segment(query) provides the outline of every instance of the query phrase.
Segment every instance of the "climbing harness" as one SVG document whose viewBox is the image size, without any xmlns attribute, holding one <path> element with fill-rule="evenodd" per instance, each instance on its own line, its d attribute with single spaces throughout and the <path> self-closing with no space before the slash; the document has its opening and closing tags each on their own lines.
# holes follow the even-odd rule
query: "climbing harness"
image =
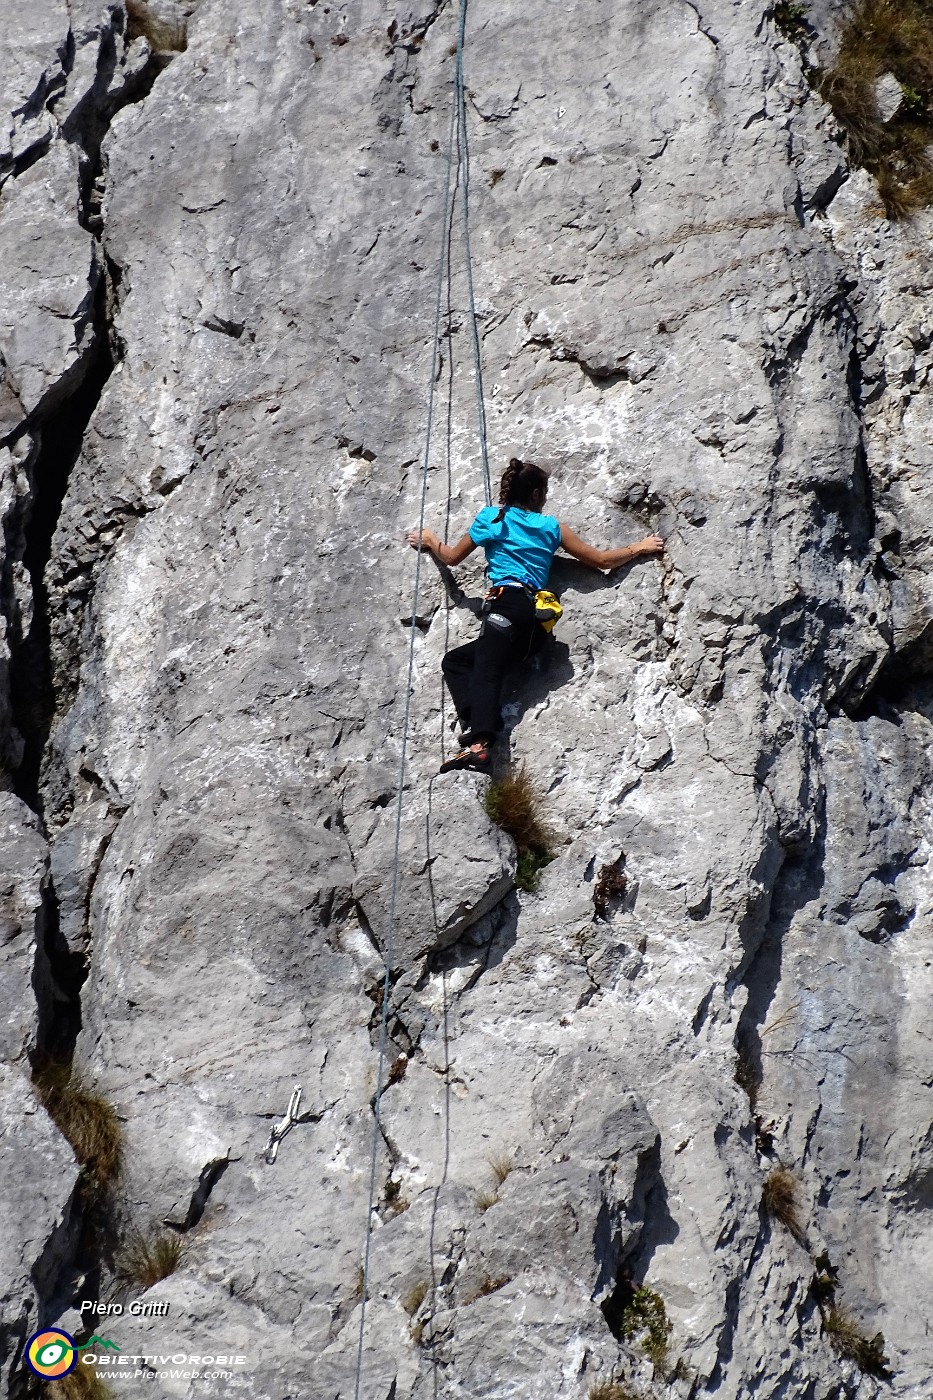
<svg viewBox="0 0 933 1400">
<path fill-rule="evenodd" d="M 481 610 L 483 615 L 491 618 L 495 602 L 506 588 L 521 588 L 535 602 L 535 618 L 545 632 L 550 633 L 563 614 L 563 608 L 558 598 L 552 591 L 545 589 L 536 590 L 529 585 L 518 581 L 508 580 L 504 583 L 496 586 L 487 592 Z"/>
<path fill-rule="evenodd" d="M 424 528 L 435 391 L 440 371 L 440 332 L 445 269 L 450 277 L 448 254 L 452 216 L 457 186 L 462 188 L 463 238 L 466 267 L 479 432 L 486 505 L 491 503 L 491 495 L 478 328 L 471 262 L 468 191 L 469 159 L 463 67 L 463 50 L 468 0 L 460 0 L 455 70 L 455 93 L 448 133 L 443 217 L 437 278 L 431 368 L 427 398 L 425 446 L 422 463 L 418 529 L 419 539 Z M 423 547 L 417 549 L 409 638 L 406 689 L 395 813 L 391 884 L 386 921 L 384 977 L 381 1006 L 376 1086 L 373 1102 L 373 1120 L 358 1342 L 354 1383 L 354 1400 L 360 1398 L 378 1150 L 381 1133 L 381 1099 L 384 1089 L 386 1050 L 395 924 L 399 884 L 402 815 L 408 743 Z M 455 140 L 457 151 L 457 184 L 451 189 Z"/>
</svg>

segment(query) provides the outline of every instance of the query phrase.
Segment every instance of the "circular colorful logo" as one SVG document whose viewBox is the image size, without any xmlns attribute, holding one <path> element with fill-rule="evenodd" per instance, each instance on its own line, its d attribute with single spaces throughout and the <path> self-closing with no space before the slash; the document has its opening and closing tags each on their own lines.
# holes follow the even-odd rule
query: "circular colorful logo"
<svg viewBox="0 0 933 1400">
<path fill-rule="evenodd" d="M 48 1379 L 57 1379 L 68 1375 L 75 1367 L 78 1357 L 75 1341 L 68 1333 L 55 1329 L 47 1329 L 34 1334 L 28 1341 L 25 1354 L 27 1363 L 31 1370 L 40 1377 Z"/>
</svg>

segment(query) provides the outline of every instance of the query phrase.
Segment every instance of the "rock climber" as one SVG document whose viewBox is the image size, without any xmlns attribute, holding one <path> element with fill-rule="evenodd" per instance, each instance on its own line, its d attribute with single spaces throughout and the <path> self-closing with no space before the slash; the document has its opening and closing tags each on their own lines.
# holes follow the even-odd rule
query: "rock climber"
<svg viewBox="0 0 933 1400">
<path fill-rule="evenodd" d="M 585 542 L 565 524 L 542 512 L 548 493 L 548 473 L 538 465 L 512 458 L 500 482 L 499 509 L 490 505 L 479 512 L 466 534 L 452 546 L 442 543 L 434 532 L 411 530 L 405 535 L 409 545 L 429 551 L 444 566 L 459 566 L 478 545 L 485 550 L 490 587 L 484 606 L 485 619 L 479 637 L 446 653 L 441 667 L 462 727 L 461 751 L 441 765 L 440 773 L 462 768 L 488 774 L 491 769 L 490 750 L 499 727 L 501 686 L 509 668 L 529 655 L 536 625 L 536 593 L 546 587 L 553 557 L 559 547 L 587 566 L 608 570 L 664 552 L 664 540 L 652 534 L 632 545 L 603 551 Z"/>
</svg>

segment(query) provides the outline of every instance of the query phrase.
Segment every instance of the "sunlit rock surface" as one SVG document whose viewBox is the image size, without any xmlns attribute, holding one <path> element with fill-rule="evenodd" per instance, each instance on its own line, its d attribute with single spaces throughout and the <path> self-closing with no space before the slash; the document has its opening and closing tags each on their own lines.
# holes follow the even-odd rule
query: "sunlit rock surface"
<svg viewBox="0 0 933 1400">
<path fill-rule="evenodd" d="M 1 1104 L 15 1142 L 31 1052 L 71 1053 L 84 1076 L 118 1107 L 127 1140 L 114 1227 L 183 1237 L 180 1266 L 145 1295 L 170 1314 L 110 1323 L 123 1351 L 250 1354 L 235 1380 L 159 1379 L 164 1395 L 349 1400 L 355 1390 L 388 913 L 396 915 L 360 1392 L 380 1400 L 576 1400 L 623 1378 L 636 1395 L 924 1400 L 933 1358 L 924 1320 L 931 1279 L 930 776 L 933 271 L 926 214 L 905 229 L 881 221 L 870 179 L 849 169 L 829 112 L 807 87 L 802 53 L 760 9 L 729 1 L 611 0 L 589 7 L 472 0 L 465 53 L 473 257 L 493 476 L 515 452 L 552 470 L 549 510 L 601 546 L 662 532 L 666 556 L 605 577 L 560 559 L 552 572 L 566 616 L 510 697 L 510 753 L 538 782 L 557 854 L 535 892 L 514 891 L 515 851 L 484 813 L 482 778 L 434 774 L 456 739 L 438 668 L 445 648 L 474 634 L 483 580 L 474 556 L 453 585 L 425 560 L 415 627 L 398 870 L 393 878 L 415 558 L 401 541 L 418 516 L 457 33 L 454 7 L 202 0 L 201 5 L 39 5 L 22 12 L 4 79 L 11 114 L 0 151 L 0 267 L 8 312 L 0 333 L 0 500 L 7 550 L 2 596 L 13 701 L 0 700 L 9 778 L 42 822 L 11 797 L 2 889 L 16 909 L 27 850 L 37 923 L 15 927 L 7 1051 L 20 1067 Z M 43 1204 L 13 1220 L 20 1269 L 3 1297 L 8 1369 L 30 1323 L 67 1319 L 80 1296 L 110 1297 L 120 1254 L 48 1253 L 71 1153 L 42 1139 L 11 1159 Z M 428 523 L 457 538 L 483 503 L 458 199 L 427 484 Z M 864 1374 L 824 1334 L 813 1277 L 835 1268 L 837 1301 L 867 1339 L 883 1331 L 891 1381 Z M 661 1298 L 672 1329 L 653 1365 L 625 1307 L 640 1284 Z M 796 1173 L 798 1229 L 790 1231 L 761 1206 L 766 1178 L 781 1163 Z M 264 1149 L 298 1082 L 301 1111 L 270 1165 Z M 46 711 L 22 703 L 40 661 L 55 683 Z M 830 54 L 841 10 L 814 6 L 819 53 Z M 626 887 L 599 910 L 598 876 L 615 863 Z"/>
</svg>

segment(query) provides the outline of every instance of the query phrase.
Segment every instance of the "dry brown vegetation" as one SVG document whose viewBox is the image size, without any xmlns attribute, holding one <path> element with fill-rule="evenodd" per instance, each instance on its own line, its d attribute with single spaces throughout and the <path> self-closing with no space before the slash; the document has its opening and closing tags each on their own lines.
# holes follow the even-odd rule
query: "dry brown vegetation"
<svg viewBox="0 0 933 1400">
<path fill-rule="evenodd" d="M 154 52 L 161 53 L 171 53 L 184 51 L 187 46 L 187 25 L 183 22 L 168 22 L 159 18 L 152 13 L 146 0 L 126 0 L 127 24 L 126 39 L 130 42 L 139 37 L 145 38 Z"/>
<path fill-rule="evenodd" d="M 541 796 L 523 764 L 516 768 L 510 768 L 504 777 L 490 784 L 485 795 L 486 811 L 492 821 L 515 840 L 518 855 L 516 877 L 516 886 L 527 891 L 534 891 L 537 887 L 541 869 L 554 858 L 552 851 L 554 836 L 543 819 Z"/>
<path fill-rule="evenodd" d="M 62 1380 L 44 1382 L 41 1389 L 43 1400 L 113 1400 L 113 1391 L 97 1372 L 96 1366 L 79 1363 L 76 1368 Z"/>
<path fill-rule="evenodd" d="M 814 73 L 815 86 L 831 107 L 845 134 L 850 159 L 875 177 L 884 212 L 891 220 L 904 219 L 933 200 L 933 0 L 860 0 L 844 28 L 836 61 L 830 68 Z M 883 122 L 876 97 L 876 84 L 884 74 L 892 74 L 901 87 L 901 103 L 888 120 Z"/>
<path fill-rule="evenodd" d="M 606 919 L 609 913 L 611 902 L 624 896 L 627 889 L 627 878 L 624 872 L 625 860 L 624 854 L 620 854 L 615 861 L 601 867 L 594 888 L 593 899 L 595 918 Z"/>
<path fill-rule="evenodd" d="M 511 1158 L 503 1153 L 489 1158 L 489 1165 L 497 1186 L 501 1186 L 513 1170 L 513 1162 Z"/>
<path fill-rule="evenodd" d="M 410 1316 L 414 1315 L 429 1292 L 430 1286 L 426 1281 L 420 1281 L 412 1286 L 401 1299 L 402 1306 L 405 1312 Z"/>
<path fill-rule="evenodd" d="M 806 1240 L 805 1232 L 800 1212 L 799 1193 L 799 1182 L 794 1172 L 787 1166 L 780 1164 L 771 1171 L 764 1184 L 762 1195 L 762 1203 L 768 1215 L 778 1220 L 801 1245 L 805 1244 Z"/>
<path fill-rule="evenodd" d="M 635 1392 L 622 1382 L 612 1381 L 614 1382 L 601 1382 L 591 1387 L 588 1393 L 588 1400 L 639 1400 Z"/>
<path fill-rule="evenodd" d="M 870 1338 L 865 1335 L 849 1314 L 834 1304 L 824 1315 L 823 1324 L 831 1345 L 838 1355 L 855 1363 L 864 1373 L 882 1378 L 889 1378 L 891 1374 L 887 1357 L 884 1352 L 884 1337 L 880 1331 Z"/>
<path fill-rule="evenodd" d="M 161 1234 L 151 1238 L 136 1230 L 129 1234 L 118 1262 L 118 1274 L 124 1282 L 134 1287 L 145 1290 L 174 1273 L 183 1258 L 184 1242 L 177 1234 Z"/>
<path fill-rule="evenodd" d="M 505 1275 L 494 1277 L 484 1275 L 477 1288 L 464 1298 L 463 1305 L 467 1306 L 485 1296 L 497 1291 L 513 1280 L 511 1275 Z"/>
<path fill-rule="evenodd" d="M 44 1106 L 60 1131 L 70 1144 L 83 1169 L 85 1194 L 100 1195 L 118 1179 L 122 1164 L 122 1128 L 115 1108 L 99 1095 L 94 1093 L 68 1066 L 52 1064 L 37 1072 L 34 1082 L 37 1092 Z"/>
</svg>

